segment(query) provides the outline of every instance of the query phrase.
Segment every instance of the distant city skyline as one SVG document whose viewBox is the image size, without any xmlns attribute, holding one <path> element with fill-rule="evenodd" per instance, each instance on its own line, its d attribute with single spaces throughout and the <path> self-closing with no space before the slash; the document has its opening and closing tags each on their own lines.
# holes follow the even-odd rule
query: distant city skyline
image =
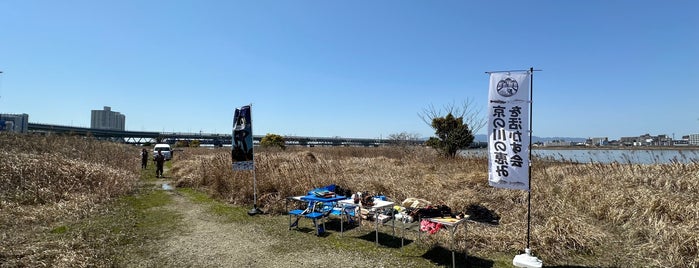
<svg viewBox="0 0 699 268">
<path fill-rule="evenodd" d="M 259 2 L 214 0 L 201 2 L 181 1 L 155 2 L 127 0 L 112 2 L 78 0 L 67 2 L 29 0 L 0 2 L 0 103 L 0 114 L 29 114 L 31 122 L 89 127 L 91 111 L 107 105 L 127 116 L 125 130 L 149 131 L 231 133 L 234 108 L 252 103 L 253 129 L 256 135 L 272 134 L 300 136 L 378 138 L 405 131 L 427 138 L 435 132 L 417 116 L 428 105 L 441 106 L 471 100 L 477 111 L 486 112 L 488 80 L 487 71 L 536 68 L 533 97 L 533 135 L 543 137 L 607 137 L 611 139 L 642 134 L 680 136 L 699 133 L 699 91 L 684 89 L 699 73 L 699 3 L 695 1 L 576 1 L 494 2 L 448 1 L 430 2 L 403 0 L 338 2 L 300 1 Z"/>
<path fill-rule="evenodd" d="M 610 141 L 618 141 L 627 138 L 647 136 L 647 135 L 654 136 L 666 136 L 675 140 L 681 140 L 691 135 L 699 135 L 699 133 L 692 133 L 680 135 L 657 134 L 649 133 L 642 133 L 644 134 L 632 135 L 627 135 L 618 137 L 602 136 L 589 137 L 575 136 L 566 137 L 560 136 L 543 136 L 533 135 L 533 142 L 556 141 L 562 141 L 583 142 L 589 139 L 595 139 L 606 138 Z M 67 126 L 82 128 L 90 128 L 101 129 L 91 126 L 57 124 L 45 122 L 37 122 L 29 121 L 32 123 Z M 488 138 L 486 134 L 480 134 L 474 133 L 474 141 L 482 142 L 487 141 Z M 282 135 L 285 136 L 320 137 L 331 138 L 335 137 L 352 138 L 365 138 L 363 137 L 341 136 L 314 136 L 292 135 Z M 170 131 L 161 131 L 164 133 L 203 133 L 199 132 L 172 130 Z M 158 130 L 142 130 L 120 129 L 123 131 L 136 131 L 159 132 Z M 232 133 L 208 132 L 203 132 L 207 134 L 215 134 L 228 135 Z M 372 138 L 391 139 L 388 136 L 383 137 L 374 137 Z M 432 136 L 423 136 L 419 139 L 426 139 Z M 255 133 L 254 136 L 263 136 L 266 134 L 259 134 Z M 110 108 L 112 107 L 104 107 L 104 109 Z M 105 130 L 109 128 L 101 128 Z M 120 130 L 119 128 L 114 130 Z"/>
</svg>

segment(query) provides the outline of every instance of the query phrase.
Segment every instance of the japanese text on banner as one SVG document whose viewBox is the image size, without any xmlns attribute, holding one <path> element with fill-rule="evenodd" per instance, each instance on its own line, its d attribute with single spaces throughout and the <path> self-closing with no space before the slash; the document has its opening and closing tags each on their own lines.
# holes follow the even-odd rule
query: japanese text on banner
<svg viewBox="0 0 699 268">
<path fill-rule="evenodd" d="M 489 184 L 495 187 L 513 189 L 529 190 L 529 141 L 530 137 L 529 128 L 529 107 L 530 75 L 528 71 L 519 73 L 492 73 L 490 78 L 488 119 L 489 149 L 488 155 L 489 171 Z"/>
</svg>

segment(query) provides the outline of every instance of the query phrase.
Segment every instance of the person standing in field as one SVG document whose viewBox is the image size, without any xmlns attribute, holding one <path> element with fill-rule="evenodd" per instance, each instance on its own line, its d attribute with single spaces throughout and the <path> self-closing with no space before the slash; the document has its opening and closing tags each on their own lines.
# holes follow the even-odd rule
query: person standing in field
<svg viewBox="0 0 699 268">
<path fill-rule="evenodd" d="M 163 167 L 165 160 L 165 158 L 161 150 L 158 150 L 158 152 L 156 156 L 155 155 L 154 160 L 156 163 L 156 177 L 162 177 L 163 175 Z"/>
<path fill-rule="evenodd" d="M 148 153 L 146 149 L 144 148 L 143 147 L 141 154 L 142 165 L 142 169 L 146 169 L 147 167 L 148 157 Z"/>
</svg>

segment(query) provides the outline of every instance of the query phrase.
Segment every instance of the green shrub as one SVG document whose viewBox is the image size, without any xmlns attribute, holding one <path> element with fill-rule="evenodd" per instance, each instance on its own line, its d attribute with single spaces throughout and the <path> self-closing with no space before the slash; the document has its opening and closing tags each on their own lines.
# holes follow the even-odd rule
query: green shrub
<svg viewBox="0 0 699 268">
<path fill-rule="evenodd" d="M 275 134 L 268 133 L 265 137 L 262 138 L 260 142 L 260 146 L 267 148 L 274 148 L 279 147 L 277 148 L 285 149 L 286 148 L 285 144 L 285 140 L 282 136 Z"/>
</svg>

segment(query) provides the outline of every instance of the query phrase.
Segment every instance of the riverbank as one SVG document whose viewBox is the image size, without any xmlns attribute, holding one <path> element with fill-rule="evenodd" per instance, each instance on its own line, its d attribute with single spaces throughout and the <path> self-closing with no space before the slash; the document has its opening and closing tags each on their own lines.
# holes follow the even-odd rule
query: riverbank
<svg viewBox="0 0 699 268">
<path fill-rule="evenodd" d="M 532 249 L 549 265 L 614 266 L 627 267 L 650 266 L 685 266 L 689 264 L 699 264 L 696 253 L 699 246 L 699 237 L 692 230 L 699 228 L 699 206 L 690 204 L 699 204 L 699 163 L 677 163 L 646 165 L 617 163 L 603 164 L 562 163 L 551 161 L 535 161 L 532 170 Z M 501 254 L 514 256 L 526 247 L 526 225 L 527 201 L 526 192 L 496 189 L 487 185 L 487 163 L 485 158 L 473 157 L 453 159 L 441 159 L 427 148 L 310 148 L 281 151 L 256 151 L 256 175 L 259 193 L 259 202 L 265 211 L 278 214 L 284 213 L 284 198 L 304 193 L 312 188 L 333 183 L 357 191 L 380 193 L 399 202 L 409 197 L 423 198 L 437 204 L 446 204 L 456 211 L 463 211 L 470 207 L 478 207 L 496 214 L 500 217 L 499 225 L 469 224 L 469 235 L 457 236 L 456 250 L 484 259 Z M 250 206 L 253 197 L 250 172 L 231 172 L 228 152 L 224 150 L 187 151 L 173 171 L 181 178 L 179 185 L 204 189 L 217 198 L 233 204 Z"/>
<path fill-rule="evenodd" d="M 410 196 L 449 205 L 455 212 L 475 207 L 498 216 L 497 225 L 469 221 L 466 232 L 457 231 L 454 247 L 459 257 L 468 252 L 470 264 L 477 267 L 509 267 L 513 256 L 520 253 L 526 242 L 526 192 L 497 189 L 487 186 L 487 163 L 484 158 L 442 159 L 426 148 L 313 148 L 255 151 L 260 207 L 269 214 L 250 217 L 245 212 L 253 205 L 252 173 L 230 171 L 230 153 L 225 149 L 186 149 L 170 162 L 165 181 L 155 179 L 153 169 L 139 170 L 139 148 L 78 138 L 21 138 L 7 140 L 8 136 L 0 136 L 3 148 L 0 158 L 0 222 L 4 228 L 0 232 L 0 267 L 31 266 L 83 267 L 88 266 L 134 266 L 138 263 L 198 264 L 208 262 L 194 257 L 217 258 L 213 253 L 220 252 L 226 262 L 259 267 L 277 262 L 286 265 L 299 265 L 298 260 L 310 253 L 324 260 L 352 256 L 358 259 L 355 266 L 365 266 L 364 260 L 390 267 L 448 265 L 450 240 L 444 231 L 430 237 L 427 244 L 412 243 L 400 248 L 387 229 L 382 230 L 380 239 L 387 242 L 376 248 L 371 228 L 354 229 L 342 235 L 330 228 L 327 236 L 316 237 L 307 229 L 288 231 L 284 198 L 304 193 L 314 187 L 334 183 L 353 190 L 380 193 L 399 202 Z M 690 267 L 698 265 L 699 163 L 677 163 L 646 165 L 615 163 L 578 164 L 536 161 L 532 169 L 532 250 L 548 265 L 568 265 L 598 267 Z M 248 244 L 240 246 L 254 247 L 259 240 L 262 250 L 248 254 L 229 249 L 239 247 L 216 239 Z M 176 187 L 173 191 L 162 190 L 165 182 Z"/>
<path fill-rule="evenodd" d="M 19 203 L 7 197 L 20 178 L 26 178 L 27 170 L 11 172 L 11 165 L 0 165 L 0 178 L 5 182 L 0 217 L 3 227 L 0 233 L 0 267 L 181 267 L 190 266 L 257 267 L 320 266 L 339 262 L 348 267 L 434 267 L 451 262 L 449 253 L 443 246 L 432 247 L 435 240 L 423 239 L 421 244 L 414 243 L 414 236 L 406 235 L 406 247 L 396 247 L 401 240 L 384 234 L 390 231 L 383 227 L 381 235 L 381 246 L 374 246 L 371 224 L 349 230 L 340 235 L 337 228 L 332 222 L 327 225 L 329 231 L 320 237 L 315 236 L 309 222 L 303 222 L 299 229 L 287 230 L 288 218 L 283 215 L 268 214 L 251 217 L 247 214 L 248 206 L 234 206 L 212 199 L 206 194 L 192 189 L 164 187 L 173 185 L 179 179 L 170 173 L 170 168 L 177 160 L 166 163 L 165 178 L 155 179 L 153 165 L 133 174 L 137 180 L 127 192 L 115 191 L 110 197 L 97 200 L 77 199 L 74 194 L 61 196 L 58 200 L 30 204 Z M 34 141 L 14 145 L 23 151 L 22 160 L 32 159 L 31 154 L 41 158 L 40 148 L 51 143 L 74 148 L 85 141 L 52 139 Z M 134 157 L 126 162 L 138 167 L 138 148 L 122 147 L 127 154 L 112 155 L 114 160 Z M 89 177 L 64 172 L 62 178 L 52 177 L 63 182 L 71 177 L 86 182 L 99 177 L 100 169 L 95 169 Z M 506 267 L 507 259 L 500 263 L 471 258 L 468 263 L 481 267 L 477 264 L 482 261 L 490 267 Z M 88 141 L 87 148 L 96 149 L 119 145 Z M 75 190 L 87 196 L 92 189 L 81 185 Z M 27 162 L 34 167 L 42 167 L 40 161 L 18 161 Z M 2 162 L 16 164 L 8 161 L 8 154 L 0 154 Z M 72 170 L 65 166 L 50 166 L 59 170 Z M 26 184 L 38 184 L 41 180 L 26 180 Z M 113 168 L 119 168 L 108 160 L 104 164 Z M 461 254 L 459 265 L 464 266 L 466 261 Z M 129 177 L 120 177 L 125 182 L 130 181 Z M 62 151 L 49 147 L 47 151 Z"/>
</svg>

